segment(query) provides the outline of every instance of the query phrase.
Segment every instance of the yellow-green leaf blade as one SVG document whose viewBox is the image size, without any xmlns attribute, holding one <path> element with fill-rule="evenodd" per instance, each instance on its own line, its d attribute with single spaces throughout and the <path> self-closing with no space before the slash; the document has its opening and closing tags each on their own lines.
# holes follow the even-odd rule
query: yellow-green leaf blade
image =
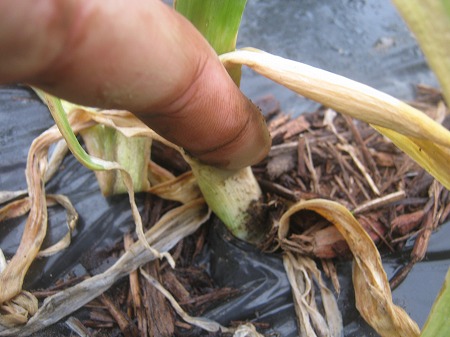
<svg viewBox="0 0 450 337">
<path fill-rule="evenodd" d="M 393 0 L 395 4 L 411 30 L 414 34 L 426 58 L 431 69 L 433 70 L 439 81 L 446 99 L 447 103 L 450 103 L 450 1 L 446 0 Z"/>
<path fill-rule="evenodd" d="M 368 123 L 393 140 L 396 145 L 406 152 L 437 179 L 448 188 L 450 188 L 450 172 L 447 168 L 450 161 L 450 132 L 441 125 L 420 111 L 386 94 L 347 78 L 297 62 L 252 49 L 245 49 L 221 55 L 222 62 L 244 64 L 266 77 L 308 98 L 316 101 L 339 112 Z"/>
<path fill-rule="evenodd" d="M 450 326 L 449 322 L 450 312 L 450 268 L 447 273 L 445 278 L 444 283 L 431 310 L 430 314 L 422 330 L 421 337 L 445 337 L 450 336 Z"/>
<path fill-rule="evenodd" d="M 389 129 L 372 125 L 376 130 L 387 137 L 399 148 L 407 154 L 448 189 L 450 189 L 450 176 L 448 166 L 450 162 L 450 148 L 434 143 L 426 139 L 420 139 L 413 137 L 408 137 Z"/>
</svg>

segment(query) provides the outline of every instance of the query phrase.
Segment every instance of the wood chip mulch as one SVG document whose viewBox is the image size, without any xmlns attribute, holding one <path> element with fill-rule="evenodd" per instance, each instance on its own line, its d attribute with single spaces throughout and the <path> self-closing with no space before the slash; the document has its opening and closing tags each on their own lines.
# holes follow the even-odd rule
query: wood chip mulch
<svg viewBox="0 0 450 337">
<path fill-rule="evenodd" d="M 281 200 L 295 201 L 322 198 L 338 201 L 352 211 L 382 252 L 393 252 L 401 250 L 409 240 L 415 240 L 409 263 L 397 273 L 390 283 L 394 289 L 407 275 L 415 263 L 423 259 L 431 233 L 448 218 L 450 211 L 450 196 L 448 191 L 415 162 L 367 124 L 339 114 L 323 106 L 313 113 L 306 113 L 294 118 L 287 116 L 273 97 L 268 96 L 259 103 L 268 120 L 274 143 L 268 158 L 253 169 L 271 204 L 287 204 Z M 296 224 L 302 230 L 291 234 L 289 238 L 281 243 L 282 248 L 322 259 L 351 257 L 348 247 L 339 232 L 324 219 L 312 214 L 299 215 Z M 439 91 L 425 86 L 417 86 L 417 99 L 411 104 L 445 125 L 450 123 L 449 112 Z M 270 250 L 276 243 L 276 235 L 271 235 L 263 248 Z"/>
<path fill-rule="evenodd" d="M 268 157 L 253 169 L 264 193 L 273 217 L 279 216 L 289 202 L 318 198 L 332 199 L 339 202 L 351 210 L 376 243 L 382 253 L 400 251 L 408 241 L 415 240 L 409 263 L 391 280 L 391 286 L 395 287 L 404 279 L 415 263 L 424 258 L 431 233 L 448 218 L 450 211 L 450 193 L 390 142 L 366 124 L 350 119 L 324 107 L 313 112 L 291 117 L 281 110 L 279 104 L 273 96 L 267 96 L 256 102 L 267 117 L 268 126 L 273 137 L 273 147 Z M 161 294 L 150 285 L 136 272 L 85 307 L 90 315 L 82 319 L 71 317 L 71 324 L 88 336 L 123 336 L 127 337 L 166 336 L 214 336 L 193 327 L 181 320 Z M 207 267 L 197 263 L 196 258 L 204 248 L 207 228 L 203 227 L 198 232 L 179 243 L 172 252 L 178 268 L 172 270 L 166 263 L 157 261 L 144 266 L 144 270 L 162 283 L 190 315 L 199 316 L 209 308 L 239 294 L 239 289 L 218 288 L 207 274 Z M 269 250 L 281 243 L 282 248 L 309 255 L 321 260 L 325 271 L 334 276 L 332 258 L 349 258 L 349 250 L 341 235 L 325 220 L 313 214 L 301 214 L 296 221 L 301 229 L 290 234 L 289 238 L 283 242 L 277 242 L 275 228 L 270 234 L 261 249 Z M 411 103 L 434 118 L 439 118 L 448 114 L 440 92 L 428 87 L 417 86 L 417 101 Z M 156 222 L 162 213 L 175 204 L 147 195 L 146 200 L 145 222 L 149 228 Z M 179 156 L 164 148 L 158 146 L 153 152 L 154 161 L 161 161 L 178 174 L 188 168 Z M 61 282 L 52 288 L 35 294 L 41 299 L 81 279 L 70 279 Z M 131 235 L 126 235 L 123 242 L 116 248 L 116 253 L 127 248 L 132 240 Z"/>
</svg>

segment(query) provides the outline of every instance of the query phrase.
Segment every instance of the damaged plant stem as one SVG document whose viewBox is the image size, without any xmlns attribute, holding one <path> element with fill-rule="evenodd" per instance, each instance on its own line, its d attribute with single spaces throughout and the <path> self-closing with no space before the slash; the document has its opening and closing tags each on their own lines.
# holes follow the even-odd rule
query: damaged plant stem
<svg viewBox="0 0 450 337">
<path fill-rule="evenodd" d="M 246 65 L 261 74 L 305 97 L 309 98 L 349 116 L 367 122 L 379 132 L 392 140 L 395 145 L 405 152 L 446 187 L 450 189 L 450 176 L 446 168 L 450 155 L 450 143 L 447 130 L 419 111 L 385 94 L 361 84 L 322 70 L 253 49 L 234 51 L 236 38 L 241 16 L 246 1 L 227 2 L 223 4 L 219 2 L 186 1 L 177 0 L 174 7 L 188 18 L 206 38 L 220 56 L 223 63 L 237 84 L 240 77 L 240 66 Z M 260 218 L 265 212 L 256 206 L 261 204 L 261 193 L 251 170 L 247 168 L 237 172 L 228 172 L 203 165 L 197 161 L 188 159 L 207 203 L 235 236 L 248 241 L 257 242 L 263 237 L 266 230 L 264 223 Z M 448 68 L 448 62 L 442 61 L 442 55 L 434 55 L 432 64 L 437 64 L 436 69 L 440 70 Z M 440 25 L 443 30 L 439 36 L 444 36 L 446 25 Z M 230 12 L 230 6 L 235 6 L 236 13 Z M 257 234 L 257 238 L 248 237 L 252 232 Z M 427 51 L 427 41 L 422 43 Z M 255 207 L 254 213 L 248 211 Z"/>
<path fill-rule="evenodd" d="M 262 193 L 250 167 L 237 170 L 226 170 L 204 164 L 186 154 L 182 151 L 184 157 L 190 166 L 205 200 L 210 208 L 233 234 L 238 238 L 251 243 L 258 244 L 264 237 L 268 229 L 267 222 L 261 221 L 265 210 L 262 204 Z M 144 137 L 127 138 L 118 131 L 104 125 L 97 125 L 82 132 L 83 139 L 90 154 L 97 157 L 116 162 L 122 166 L 131 175 L 134 192 L 149 191 L 148 173 L 151 139 Z M 177 0 L 174 5 L 176 10 L 189 19 L 204 36 L 217 53 L 221 54 L 235 50 L 237 35 L 245 5 L 247 0 L 229 1 L 224 2 L 220 1 L 205 2 L 197 0 L 193 1 Z M 95 170 L 102 192 L 106 196 L 126 192 L 127 189 L 120 174 L 115 170 L 101 171 Z M 239 85 L 241 74 L 241 65 L 232 65 L 226 68 L 235 83 Z M 63 102 L 68 109 L 73 108 L 69 103 Z"/>
<path fill-rule="evenodd" d="M 58 128 L 72 153 L 78 160 L 81 163 L 93 171 L 119 171 L 121 180 L 122 183 L 128 193 L 133 216 L 136 226 L 136 231 L 139 238 L 144 245 L 157 256 L 160 257 L 165 256 L 173 267 L 175 264 L 170 254 L 164 254 L 162 255 L 151 247 L 145 238 L 142 221 L 135 201 L 133 180 L 131 174 L 120 163 L 108 161 L 103 159 L 92 156 L 86 153 L 79 143 L 72 129 L 71 128 L 62 102 L 57 98 L 35 89 L 41 98 L 43 98 L 47 105 Z"/>
<path fill-rule="evenodd" d="M 257 244 L 263 239 L 269 228 L 268 222 L 264 220 L 264 209 L 261 190 L 250 167 L 232 171 L 221 169 L 204 164 L 193 158 L 185 156 L 193 171 L 206 202 L 217 216 L 236 237 L 245 241 Z M 243 12 L 246 4 L 246 0 L 226 1 L 176 0 L 174 4 L 175 9 L 191 21 L 196 28 L 200 31 L 217 53 L 219 55 L 235 50 L 237 36 Z M 241 66 L 237 64 L 230 64 L 226 69 L 235 83 L 239 86 L 241 75 Z"/>
<path fill-rule="evenodd" d="M 262 220 L 264 213 L 264 208 L 262 204 L 262 193 L 250 167 L 237 170 L 222 169 L 204 164 L 182 152 L 184 157 L 190 166 L 205 200 L 212 210 L 231 232 L 234 236 L 245 241 L 257 244 L 263 239 L 268 229 L 268 223 Z M 133 190 L 137 192 L 149 190 L 149 182 L 148 167 L 150 156 L 151 139 L 144 137 L 127 138 L 118 131 L 104 125 L 97 125 L 81 132 L 83 139 L 90 154 L 98 158 L 118 163 L 132 178 Z M 217 1 L 207 2 L 197 0 L 193 1 L 177 0 L 174 5 L 176 10 L 188 18 L 204 36 L 217 53 L 221 54 L 235 50 L 237 35 L 245 5 L 247 0 L 221 2 Z M 124 184 L 121 174 L 116 170 L 107 170 L 88 167 L 95 170 L 102 193 L 106 196 L 126 192 L 128 188 Z M 227 70 L 234 82 L 239 85 L 241 74 L 241 65 L 231 65 Z M 77 107 L 62 100 L 66 112 Z"/>
</svg>

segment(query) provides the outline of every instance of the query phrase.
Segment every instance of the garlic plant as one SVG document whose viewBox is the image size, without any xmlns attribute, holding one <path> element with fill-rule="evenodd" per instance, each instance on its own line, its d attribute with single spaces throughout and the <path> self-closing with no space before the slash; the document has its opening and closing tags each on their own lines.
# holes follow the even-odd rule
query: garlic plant
<svg viewBox="0 0 450 337">
<path fill-rule="evenodd" d="M 450 103 L 450 1 L 446 0 L 431 0 L 427 1 L 413 0 L 392 0 L 395 4 L 418 41 L 430 67 L 434 72 L 439 81 L 445 99 L 448 106 Z M 437 297 L 422 331 L 421 336 L 426 337 L 443 337 L 450 335 L 450 326 L 448 323 L 448 318 L 450 303 L 450 268 L 449 268 L 441 290 Z M 430 158 L 431 162 L 435 162 L 437 157 L 442 157 L 441 151 L 436 151 Z"/>
<path fill-rule="evenodd" d="M 75 156 L 93 170 L 120 170 L 119 182 L 111 184 L 110 180 L 101 188 L 105 194 L 128 191 L 140 240 L 136 247 L 142 255 L 143 247 L 149 248 L 151 258 L 164 255 L 170 260 L 166 246 L 162 255 L 150 246 L 143 231 L 140 217 L 134 202 L 134 191 L 146 190 L 189 205 L 189 198 L 195 199 L 196 217 L 201 214 L 201 220 L 195 221 L 195 228 L 207 218 L 196 188 L 196 183 L 200 188 L 203 197 L 214 212 L 237 237 L 257 244 L 264 236 L 268 223 L 254 214 L 263 214 L 264 207 L 257 207 L 255 212 L 251 211 L 257 205 L 261 205 L 261 191 L 250 168 L 232 172 L 207 166 L 188 156 L 182 150 L 165 141 L 127 112 L 100 112 L 60 102 L 57 98 L 45 97 L 61 132 Z M 240 78 L 240 66 L 244 65 L 302 95 L 340 112 L 367 122 L 407 153 L 446 187 L 450 189 L 450 172 L 447 167 L 450 160 L 450 132 L 432 119 L 410 106 L 372 88 L 331 73 L 253 49 L 234 50 L 240 21 L 246 0 L 226 1 L 177 0 L 174 7 L 193 22 L 220 55 L 221 60 L 238 85 Z M 297 211 L 308 209 L 318 212 L 335 224 L 347 239 L 355 257 L 354 277 L 358 289 L 357 304 L 363 316 L 382 336 L 418 336 L 419 332 L 417 326 L 405 313 L 393 304 L 390 292 L 377 250 L 353 216 L 341 206 L 323 201 L 311 201 L 292 206 L 280 220 L 280 238 L 286 235 L 290 216 Z M 430 64 L 437 73 L 448 101 L 450 95 L 448 81 L 450 77 L 448 53 L 444 52 L 450 44 L 449 5 L 439 0 L 429 0 L 428 14 L 437 9 L 436 16 L 439 23 L 439 38 L 430 40 L 429 27 L 419 34 L 419 41 L 435 41 L 423 43 L 425 53 L 430 55 Z M 191 166 L 195 181 L 189 174 L 178 178 L 161 175 L 161 185 L 150 186 L 147 170 L 151 139 L 158 139 L 179 150 Z M 77 131 L 82 131 L 87 140 L 87 148 L 98 155 L 103 155 L 103 150 L 95 146 L 100 143 L 98 133 L 102 134 L 145 154 L 136 168 L 115 163 L 87 155 L 82 150 L 70 128 L 65 112 L 72 116 L 75 111 L 81 118 L 76 124 Z M 38 241 L 31 255 L 20 263 L 23 268 L 17 272 L 17 284 L 12 286 L 8 293 L 0 293 L 0 302 L 5 302 L 20 293 L 25 271 L 37 254 L 45 232 L 45 228 L 38 231 Z M 313 275 L 317 273 L 308 260 L 301 265 L 291 256 L 286 255 L 284 260 L 294 284 L 300 283 L 299 274 L 306 270 Z M 30 173 L 29 192 L 38 198 L 46 199 L 40 179 Z M 417 14 L 422 1 L 394 0 L 409 18 L 407 12 Z M 41 204 L 32 209 L 32 215 L 37 215 L 36 219 L 44 223 L 47 217 L 45 204 Z M 329 326 L 334 335 L 341 333 L 339 318 L 329 317 Z M 0 273 L 0 281 L 10 276 L 11 263 Z M 416 19 L 421 24 L 428 22 L 424 17 L 411 15 L 412 25 Z M 37 172 L 44 160 L 30 160 Z M 55 313 L 48 303 L 41 317 Z M 115 159 L 125 158 L 124 163 L 130 163 L 129 157 L 118 152 Z M 158 228 L 153 237 L 163 240 L 162 228 Z M 51 132 L 52 140 L 60 138 L 53 128 Z M 323 288 L 328 300 L 335 308 L 335 302 L 328 297 L 329 292 Z M 294 289 L 300 302 L 303 294 Z M 11 333 L 20 333 L 20 329 L 14 328 Z M 184 196 L 177 195 L 180 190 L 185 192 Z M 89 301 L 91 297 L 86 295 L 84 300 Z M 155 246 L 162 241 L 152 241 Z M 367 242 L 361 249 L 360 242 Z M 55 295 L 52 300 L 57 301 L 59 297 Z M 41 324 L 35 320 L 29 324 Z M 78 300 L 77 307 L 84 304 Z M 371 305 L 365 307 L 366 300 Z M 95 125 L 94 129 L 85 130 Z"/>
<path fill-rule="evenodd" d="M 203 164 L 193 158 L 185 156 L 193 171 L 204 198 L 212 210 L 235 236 L 248 242 L 257 243 L 263 239 L 270 225 L 267 221 L 263 221 L 264 209 L 261 191 L 250 167 L 235 171 L 223 170 Z M 175 0 L 174 5 L 175 9 L 189 19 L 208 41 L 219 55 L 235 50 L 237 36 L 242 15 L 246 4 L 246 0 L 225 1 Z M 230 64 L 224 64 L 228 72 L 236 84 L 239 85 L 241 74 L 241 64 Z"/>
<path fill-rule="evenodd" d="M 413 34 L 414 34 L 425 56 L 430 67 L 438 79 L 447 103 L 450 103 L 450 46 L 449 42 L 450 26 L 450 2 L 447 0 L 430 0 L 426 1 L 416 0 L 393 0 L 394 3 Z"/>
</svg>

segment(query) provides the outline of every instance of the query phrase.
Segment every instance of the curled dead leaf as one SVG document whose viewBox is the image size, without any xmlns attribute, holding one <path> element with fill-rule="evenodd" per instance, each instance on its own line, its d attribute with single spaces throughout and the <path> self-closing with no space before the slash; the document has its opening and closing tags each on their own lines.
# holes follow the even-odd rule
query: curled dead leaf
<svg viewBox="0 0 450 337">
<path fill-rule="evenodd" d="M 303 210 L 313 211 L 319 214 L 332 223 L 336 227 L 347 242 L 354 258 L 353 267 L 353 281 L 355 289 L 355 295 L 356 305 L 363 318 L 383 337 L 404 337 L 419 336 L 420 331 L 417 325 L 404 310 L 393 303 L 392 296 L 387 277 L 383 268 L 378 250 L 365 230 L 347 209 L 338 203 L 329 200 L 315 199 L 314 200 L 302 201 L 292 206 L 281 216 L 278 234 L 280 240 L 287 237 L 290 227 L 290 217 L 294 214 Z"/>
</svg>

